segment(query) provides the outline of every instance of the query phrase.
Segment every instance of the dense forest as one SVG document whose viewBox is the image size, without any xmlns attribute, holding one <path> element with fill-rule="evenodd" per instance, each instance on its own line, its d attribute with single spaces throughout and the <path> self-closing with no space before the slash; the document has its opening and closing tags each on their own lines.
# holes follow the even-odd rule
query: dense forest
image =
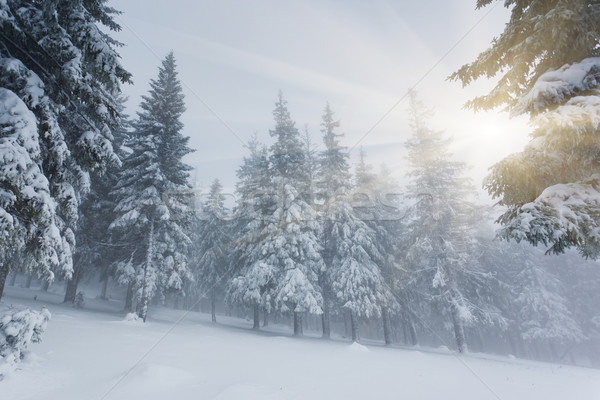
<svg viewBox="0 0 600 400">
<path fill-rule="evenodd" d="M 273 123 L 265 143 L 254 137 L 245 144 L 246 156 L 238 167 L 235 193 L 227 193 L 218 178 L 207 188 L 195 188 L 187 158 L 194 156 L 180 118 L 187 112 L 174 51 L 165 56 L 135 116 L 125 115 L 125 98 L 132 76 L 120 62 L 119 44 L 109 33 L 121 29 L 113 17 L 118 13 L 103 0 L 7 1 L 0 1 L 0 299 L 5 286 L 40 284 L 42 292 L 64 287 L 64 301 L 85 309 L 85 297 L 120 298 L 125 313 L 134 313 L 145 322 L 155 306 L 210 312 L 215 323 L 221 314 L 251 319 L 257 331 L 270 324 L 288 325 L 295 336 L 318 331 L 322 337 L 451 348 L 463 353 L 470 350 L 564 363 L 596 366 L 600 364 L 600 268 L 595 260 L 599 253 L 600 206 L 598 150 L 600 5 L 595 1 L 505 1 L 513 14 L 503 33 L 473 63 L 465 65 L 449 78 L 467 85 L 480 78 L 498 76 L 493 91 L 466 104 L 475 111 L 503 107 L 515 115 L 530 115 L 534 131 L 527 148 L 492 166 L 483 186 L 498 201 L 494 206 L 484 205 L 467 173 L 468 166 L 451 153 L 452 132 L 433 129 L 433 111 L 420 101 L 416 90 L 408 89 L 406 107 L 411 136 L 405 143 L 408 165 L 402 185 L 364 151 L 352 158 L 333 104 L 324 101 L 317 134 L 299 129 L 283 91 L 274 94 Z M 487 6 L 491 1 L 477 1 L 477 7 Z"/>
</svg>

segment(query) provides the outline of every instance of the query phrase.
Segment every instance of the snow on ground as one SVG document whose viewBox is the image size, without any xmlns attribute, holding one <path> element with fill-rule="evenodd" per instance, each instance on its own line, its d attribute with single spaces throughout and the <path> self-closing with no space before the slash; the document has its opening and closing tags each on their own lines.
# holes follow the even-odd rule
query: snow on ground
<svg viewBox="0 0 600 400">
<path fill-rule="evenodd" d="M 185 312 L 154 308 L 146 324 L 125 319 L 119 311 L 121 303 L 86 299 L 86 309 L 80 310 L 60 304 L 60 295 L 10 287 L 0 305 L 0 310 L 12 304 L 39 309 L 45 304 L 53 314 L 41 343 L 31 347 L 32 353 L 18 370 L 0 382 L 0 399 L 21 400 L 117 399 L 136 400 L 165 399 L 169 400 L 198 399 L 230 400 L 337 399 L 416 399 L 507 400 L 512 399 L 543 400 L 564 399 L 591 400 L 600 398 L 600 370 L 516 360 L 506 357 L 478 355 L 459 356 L 443 351 L 386 348 L 338 341 L 330 342 L 312 338 L 296 339 L 277 332 L 252 332 L 248 321 L 223 317 L 220 324 L 209 323 L 210 316 L 191 312 L 183 318 Z"/>
</svg>

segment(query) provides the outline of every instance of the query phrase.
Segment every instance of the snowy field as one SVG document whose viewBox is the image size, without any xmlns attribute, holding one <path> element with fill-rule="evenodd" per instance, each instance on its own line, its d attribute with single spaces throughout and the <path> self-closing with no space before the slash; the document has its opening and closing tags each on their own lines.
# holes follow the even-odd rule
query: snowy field
<svg viewBox="0 0 600 400">
<path fill-rule="evenodd" d="M 295 339 L 277 325 L 267 332 L 251 332 L 249 322 L 239 319 L 220 317 L 221 324 L 211 324 L 209 315 L 162 309 L 152 309 L 148 324 L 124 320 L 118 310 L 122 303 L 89 300 L 86 311 L 59 304 L 61 295 L 10 287 L 0 306 L 2 310 L 11 305 L 40 309 L 45 303 L 53 314 L 41 344 L 31 346 L 31 353 L 19 369 L 0 382 L 0 400 L 158 399 L 176 400 L 189 399 L 242 400 L 317 399 L 416 399 L 507 400 L 511 399 L 544 400 L 564 399 L 585 400 L 600 399 L 600 370 L 557 365 L 476 354 L 459 357 L 447 351 L 422 349 L 384 348 L 380 346 L 366 346 L 340 341 L 328 342 L 314 338 Z"/>
</svg>

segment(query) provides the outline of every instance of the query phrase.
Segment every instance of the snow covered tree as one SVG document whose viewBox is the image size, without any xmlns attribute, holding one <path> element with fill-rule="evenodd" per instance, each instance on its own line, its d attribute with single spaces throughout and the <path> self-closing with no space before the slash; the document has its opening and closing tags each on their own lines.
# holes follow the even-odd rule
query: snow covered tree
<svg viewBox="0 0 600 400">
<path fill-rule="evenodd" d="M 539 353 L 540 345 L 547 344 L 554 354 L 557 345 L 570 346 L 585 339 L 582 328 L 573 312 L 575 303 L 567 297 L 572 288 L 580 285 L 581 277 L 576 273 L 584 265 L 578 265 L 567 273 L 576 276 L 569 282 L 559 274 L 565 270 L 564 262 L 577 256 L 575 254 L 565 255 L 548 260 L 541 250 L 521 244 L 489 239 L 482 251 L 485 263 L 494 275 L 496 283 L 490 290 L 495 303 L 502 312 L 505 322 L 503 329 L 515 354 L 527 355 L 539 359 L 544 358 Z M 558 361 L 556 353 L 553 360 Z M 581 297 L 581 293 L 574 297 Z M 591 276 L 595 275 L 586 271 Z"/>
<path fill-rule="evenodd" d="M 387 345 L 392 343 L 391 321 L 392 315 L 400 311 L 397 299 L 397 280 L 395 255 L 397 254 L 397 239 L 401 234 L 401 207 L 399 195 L 399 189 L 389 170 L 382 164 L 380 173 L 374 173 L 372 166 L 366 162 L 366 152 L 361 148 L 359 154 L 359 161 L 355 169 L 355 179 L 356 185 L 353 191 L 355 214 L 367 224 L 375 233 L 375 244 L 382 257 L 378 263 L 380 273 L 383 277 L 383 290 L 381 308 L 381 314 L 383 325 L 384 340 Z"/>
<path fill-rule="evenodd" d="M 259 312 L 260 306 L 265 310 L 270 309 L 270 302 L 267 293 L 273 282 L 274 266 L 260 262 L 254 249 L 263 237 L 268 221 L 274 210 L 275 204 L 271 189 L 272 185 L 268 151 L 254 136 L 248 143 L 249 156 L 244 158 L 242 166 L 238 169 L 237 174 L 239 180 L 236 186 L 238 201 L 236 211 L 235 230 L 239 233 L 235 238 L 234 251 L 232 255 L 232 271 L 234 278 L 228 283 L 226 299 L 228 303 L 252 307 L 254 320 L 253 329 L 260 329 Z"/>
<path fill-rule="evenodd" d="M 246 265 L 242 270 L 244 274 L 232 280 L 232 292 L 239 298 L 240 293 L 254 301 L 262 301 L 267 312 L 272 308 L 283 313 L 292 312 L 294 316 L 294 335 L 302 335 L 302 314 L 306 312 L 317 314 L 322 312 L 322 298 L 318 284 L 318 274 L 323 267 L 318 240 L 318 225 L 316 221 L 316 213 L 307 199 L 310 195 L 309 182 L 304 149 L 300 134 L 295 125 L 287 108 L 287 103 L 280 92 L 273 115 L 275 119 L 275 128 L 269 132 L 275 139 L 269 160 L 270 181 L 266 187 L 256 187 L 262 194 L 258 197 L 271 202 L 270 213 L 263 216 L 258 229 L 252 228 L 251 234 L 245 237 L 249 246 L 241 245 Z"/>
<path fill-rule="evenodd" d="M 563 289 L 560 280 L 544 267 L 538 257 L 538 263 L 529 262 L 520 264 L 520 270 L 515 275 L 515 304 L 518 310 L 518 322 L 523 339 L 530 342 L 541 341 L 547 341 L 551 344 L 568 342 L 569 343 L 581 341 L 584 337 L 583 332 L 573 316 L 567 300 L 561 293 Z"/>
<path fill-rule="evenodd" d="M 115 218 L 114 209 L 116 205 L 111 192 L 117 183 L 120 166 L 111 163 L 102 174 L 96 171 L 90 172 L 90 191 L 83 197 L 79 210 L 79 215 L 76 233 L 77 248 L 73 256 L 73 277 L 67 281 L 64 302 L 74 302 L 77 292 L 78 284 L 84 276 L 96 272 L 103 283 L 100 297 L 106 299 L 106 293 L 110 271 L 114 262 L 118 261 L 122 254 L 122 246 L 111 243 L 107 236 L 110 224 Z M 120 124 L 113 132 L 113 148 L 119 159 L 123 159 L 128 155 L 123 146 L 128 135 L 127 130 L 129 126 L 128 116 L 124 114 L 126 97 L 119 97 L 118 102 L 118 109 L 120 113 Z"/>
<path fill-rule="evenodd" d="M 323 262 L 320 253 L 321 247 L 318 242 L 318 226 L 316 213 L 310 202 L 310 184 L 306 158 L 301 137 L 289 113 L 286 101 L 280 91 L 274 112 L 275 128 L 269 134 L 276 139 L 271 148 L 270 161 L 276 207 L 269 224 L 266 228 L 266 236 L 256 249 L 261 255 L 261 261 L 276 268 L 274 283 L 270 296 L 274 308 L 281 312 L 294 312 L 294 335 L 302 335 L 302 313 L 307 312 L 315 314 L 322 314 L 322 298 L 318 284 L 318 274 L 323 268 Z"/>
<path fill-rule="evenodd" d="M 334 131 L 340 124 L 334 119 L 332 109 L 327 105 L 324 112 L 322 124 L 323 138 L 326 148 L 321 155 L 319 172 L 320 200 L 324 203 L 322 219 L 323 229 L 322 234 L 324 247 L 323 254 L 325 265 L 321 280 L 323 293 L 327 301 L 323 302 L 329 308 L 329 300 L 335 301 L 341 309 L 349 313 L 351 322 L 352 341 L 358 341 L 358 319 L 365 318 L 380 317 L 382 308 L 389 300 L 386 296 L 385 284 L 379 268 L 383 258 L 376 245 L 376 234 L 367 224 L 356 216 L 351 204 L 352 187 L 348 154 L 339 144 L 339 134 Z M 323 325 L 325 338 L 329 335 L 328 310 L 324 310 Z"/>
<path fill-rule="evenodd" d="M 1 246 L 6 250 L 0 260 L 0 275 L 16 265 L 14 261 L 17 257 L 26 264 L 23 268 L 48 280 L 53 280 L 52 268 L 68 278 L 72 273 L 72 253 L 75 245 L 74 234 L 81 197 L 89 189 L 89 170 L 103 170 L 111 163 L 120 162 L 113 152 L 111 131 L 118 123 L 118 112 L 115 101 L 122 83 L 130 81 L 130 74 L 122 68 L 115 48 L 119 45 L 101 26 L 113 31 L 121 29 L 111 16 L 117 11 L 106 6 L 104 0 L 35 2 L 19 0 L 11 0 L 0 3 L 0 87 L 16 95 L 35 116 L 37 135 L 26 146 L 34 162 L 47 179 L 48 192 L 44 201 L 37 203 L 36 208 L 45 210 L 38 226 L 24 236 L 22 229 L 33 221 L 16 223 L 9 204 L 31 202 L 31 192 L 25 198 L 6 181 L 2 182 L 5 210 L 12 215 L 13 222 L 4 226 L 14 232 L 6 234 L 13 239 Z M 14 106 L 14 96 L 5 93 L 4 98 Z M 26 175 L 32 173 L 32 166 L 24 159 L 29 166 L 21 171 Z M 41 186 L 37 185 L 36 192 L 40 194 Z"/>
<path fill-rule="evenodd" d="M 139 317 L 146 320 L 149 299 L 156 295 L 161 295 L 170 290 L 181 290 L 185 279 L 189 278 L 187 251 L 190 241 L 187 229 L 193 218 L 191 186 L 189 182 L 189 172 L 191 168 L 182 162 L 182 158 L 191 151 L 187 146 L 189 138 L 182 135 L 181 131 L 183 127 L 180 118 L 185 110 L 181 85 L 178 80 L 174 56 L 171 52 L 162 63 L 157 79 L 151 81 L 149 94 L 143 98 L 137 120 L 133 124 L 134 130 L 127 145 L 132 151 L 124 160 L 124 166 L 113 194 L 117 200 L 116 212 L 117 216 L 110 226 L 115 242 L 130 242 L 129 252 L 118 270 L 120 282 L 132 286 L 137 295 Z"/>
<path fill-rule="evenodd" d="M 229 255 L 231 251 L 232 234 L 231 227 L 232 223 L 228 219 L 221 183 L 217 178 L 211 185 L 209 193 L 203 205 L 199 223 L 198 231 L 194 233 L 194 245 L 197 258 L 193 260 L 194 268 L 195 284 L 201 292 L 208 293 L 211 305 L 212 322 L 216 322 L 215 310 L 217 295 L 225 285 L 229 269 Z"/>
<path fill-rule="evenodd" d="M 472 218 L 477 215 L 475 206 L 469 201 L 471 190 L 468 180 L 461 175 L 465 167 L 462 163 L 452 161 L 448 151 L 449 139 L 445 138 L 442 132 L 431 129 L 428 125 L 427 120 L 431 113 L 417 99 L 415 94 L 412 90 L 409 94 L 410 104 L 410 116 L 413 135 L 406 145 L 409 151 L 408 159 L 412 168 L 407 175 L 412 179 L 406 191 L 415 202 L 407 215 L 404 234 L 401 238 L 402 269 L 409 271 L 404 290 L 427 295 L 425 302 L 433 301 L 443 314 L 449 316 L 452 323 L 459 353 L 468 350 L 463 326 L 475 320 L 477 311 L 483 309 L 476 306 L 475 299 L 469 296 L 469 288 L 485 277 L 472 256 L 474 244 L 472 229 L 475 225 Z"/>
<path fill-rule="evenodd" d="M 494 165 L 484 187 L 508 209 L 498 220 L 503 226 L 500 236 L 548 246 L 551 253 L 562 253 L 566 248 L 575 247 L 586 257 L 597 257 L 600 253 L 599 221 L 600 211 L 600 166 L 597 155 L 600 144 L 599 126 L 600 48 L 600 5 L 595 1 L 534 0 L 520 1 L 511 0 L 504 3 L 511 9 L 511 18 L 504 31 L 473 63 L 465 65 L 449 77 L 466 85 L 479 78 L 501 75 L 494 89 L 487 95 L 473 99 L 466 105 L 474 110 L 489 109 L 503 105 L 514 115 L 529 114 L 534 130 L 531 135 L 532 139 L 522 152 L 511 155 Z M 477 7 L 489 5 L 492 0 L 478 0 Z"/>
<path fill-rule="evenodd" d="M 56 201 L 51 197 L 48 179 L 43 174 L 40 163 L 42 157 L 39 140 L 38 129 L 35 116 L 18 96 L 9 90 L 0 87 L 0 244 L 0 299 L 4 288 L 6 277 L 11 269 L 16 270 L 20 267 L 30 274 L 35 272 L 52 280 L 53 274 L 50 268 L 58 266 L 62 249 L 62 240 L 56 221 Z M 24 267 L 18 259 L 27 252 L 29 262 Z"/>
</svg>

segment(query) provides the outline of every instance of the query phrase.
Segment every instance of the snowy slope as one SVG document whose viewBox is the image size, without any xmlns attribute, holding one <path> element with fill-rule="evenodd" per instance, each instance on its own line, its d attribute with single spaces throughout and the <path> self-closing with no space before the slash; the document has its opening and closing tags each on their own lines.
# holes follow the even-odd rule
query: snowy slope
<svg viewBox="0 0 600 400">
<path fill-rule="evenodd" d="M 163 309 L 152 312 L 147 324 L 123 320 L 123 315 L 116 312 L 121 304 L 88 300 L 90 310 L 78 310 L 59 304 L 60 296 L 9 287 L 0 309 L 14 303 L 38 309 L 45 303 L 53 314 L 42 342 L 30 348 L 33 352 L 17 371 L 0 383 L 0 399 L 23 400 L 28 399 L 61 400 L 78 399 L 165 399 L 268 400 L 291 399 L 418 399 L 506 400 L 513 399 L 541 400 L 566 399 L 600 399 L 600 371 L 481 355 L 457 356 L 449 353 L 351 345 L 343 342 L 327 342 L 314 338 L 296 339 L 273 333 L 255 333 L 249 330 L 250 322 L 222 317 L 223 324 L 213 325 L 206 314 L 190 313 L 177 324 L 173 324 L 185 313 Z"/>
</svg>

